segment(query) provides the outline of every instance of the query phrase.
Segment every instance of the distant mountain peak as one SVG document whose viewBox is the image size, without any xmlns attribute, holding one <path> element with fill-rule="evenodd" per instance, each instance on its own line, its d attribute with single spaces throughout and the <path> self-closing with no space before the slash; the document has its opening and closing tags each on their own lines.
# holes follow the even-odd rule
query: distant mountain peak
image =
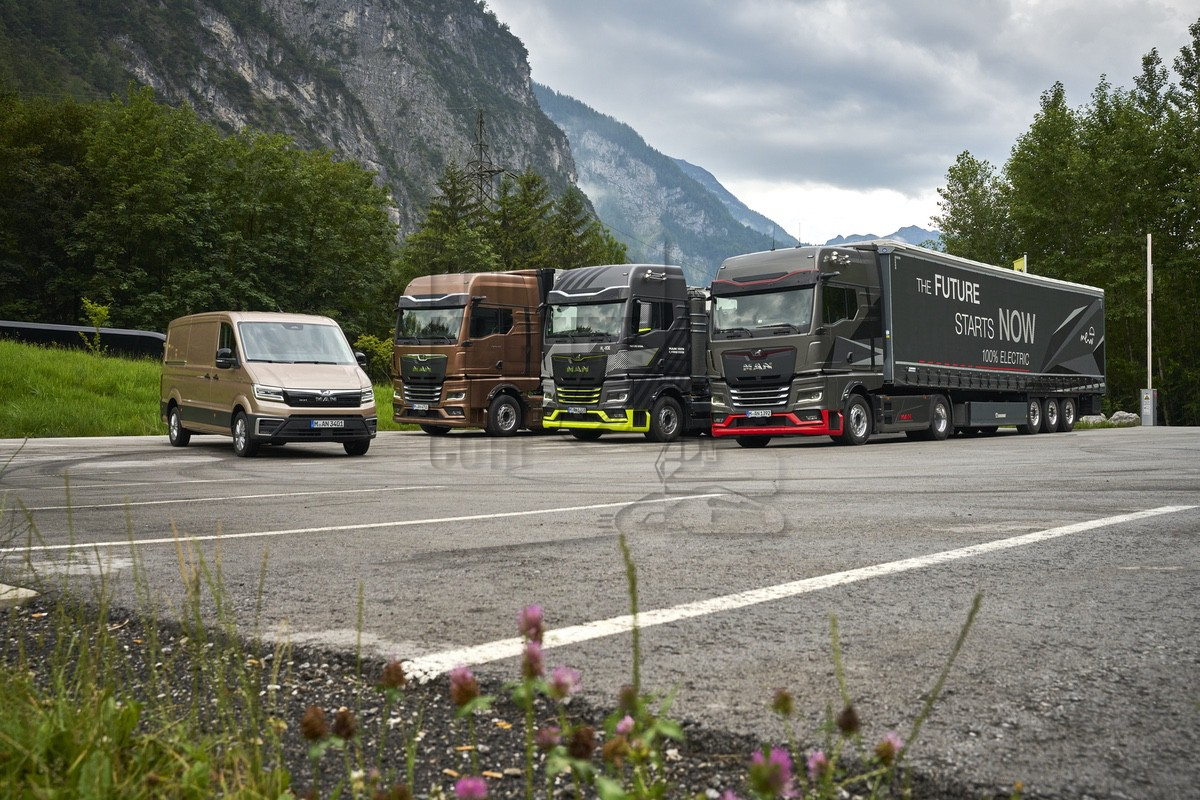
<svg viewBox="0 0 1200 800">
<path fill-rule="evenodd" d="M 841 245 L 855 242 L 870 241 L 878 239 L 890 239 L 902 241 L 914 245 L 921 245 L 931 242 L 939 246 L 941 242 L 940 232 L 913 225 L 903 227 L 889 234 L 882 236 L 874 234 L 862 234 L 840 235 L 824 243 L 828 245 Z"/>
</svg>

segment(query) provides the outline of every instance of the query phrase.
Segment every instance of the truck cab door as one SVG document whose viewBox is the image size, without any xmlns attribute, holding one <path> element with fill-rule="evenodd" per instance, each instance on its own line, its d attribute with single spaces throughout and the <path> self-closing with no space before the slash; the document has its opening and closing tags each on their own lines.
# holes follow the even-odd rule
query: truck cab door
<svg viewBox="0 0 1200 800">
<path fill-rule="evenodd" d="M 493 375 L 504 372 L 506 368 L 520 368 L 515 353 L 509 353 L 506 346 L 509 332 L 513 326 L 513 309 L 478 304 L 471 307 L 467 341 L 464 342 L 464 371 L 469 375 Z"/>
</svg>

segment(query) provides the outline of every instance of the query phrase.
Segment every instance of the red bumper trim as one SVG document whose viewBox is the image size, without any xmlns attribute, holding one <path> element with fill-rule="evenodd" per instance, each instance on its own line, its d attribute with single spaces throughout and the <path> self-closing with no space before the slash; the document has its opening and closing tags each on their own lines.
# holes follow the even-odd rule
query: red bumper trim
<svg viewBox="0 0 1200 800">
<path fill-rule="evenodd" d="M 765 420 L 756 420 L 754 425 L 738 425 L 737 421 L 750 419 L 746 414 L 729 415 L 723 422 L 713 423 L 711 432 L 714 437 L 745 436 L 767 436 L 828 435 L 837 436 L 842 434 L 841 412 L 821 410 L 821 419 L 808 421 L 799 419 L 793 412 L 775 414 Z M 831 422 L 836 423 L 836 427 L 831 427 Z"/>
</svg>

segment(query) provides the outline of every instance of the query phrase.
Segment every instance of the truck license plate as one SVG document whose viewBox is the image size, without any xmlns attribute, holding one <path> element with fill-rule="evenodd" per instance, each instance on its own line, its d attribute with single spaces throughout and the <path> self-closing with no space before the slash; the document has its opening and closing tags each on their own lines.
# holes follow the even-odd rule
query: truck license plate
<svg viewBox="0 0 1200 800">
<path fill-rule="evenodd" d="M 771 410 L 757 409 L 755 410 L 748 410 L 746 414 L 748 418 L 769 418 L 771 415 Z"/>
<path fill-rule="evenodd" d="M 321 428 L 344 428 L 345 421 L 341 419 L 314 419 L 310 421 L 310 428 L 314 429 Z"/>
<path fill-rule="evenodd" d="M 414 403 L 412 406 L 413 409 L 419 411 L 425 411 L 429 410 L 429 403 Z"/>
<path fill-rule="evenodd" d="M 573 406 L 568 406 L 567 412 L 571 414 L 585 414 L 587 410 L 583 407 Z"/>
</svg>

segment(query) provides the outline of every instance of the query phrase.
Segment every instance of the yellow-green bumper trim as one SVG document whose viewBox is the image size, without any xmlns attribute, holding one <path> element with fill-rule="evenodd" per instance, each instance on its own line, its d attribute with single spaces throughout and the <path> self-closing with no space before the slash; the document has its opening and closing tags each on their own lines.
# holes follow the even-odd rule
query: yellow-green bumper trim
<svg viewBox="0 0 1200 800">
<path fill-rule="evenodd" d="M 590 429 L 617 432 L 633 432 L 644 433 L 649 431 L 649 411 L 631 409 L 620 412 L 620 416 L 611 416 L 603 410 L 589 410 L 585 412 L 587 419 L 564 419 L 568 414 L 567 410 L 558 409 L 544 413 L 542 424 L 545 429 L 582 430 Z M 638 425 L 633 421 L 640 419 L 645 420 L 644 424 Z"/>
</svg>

